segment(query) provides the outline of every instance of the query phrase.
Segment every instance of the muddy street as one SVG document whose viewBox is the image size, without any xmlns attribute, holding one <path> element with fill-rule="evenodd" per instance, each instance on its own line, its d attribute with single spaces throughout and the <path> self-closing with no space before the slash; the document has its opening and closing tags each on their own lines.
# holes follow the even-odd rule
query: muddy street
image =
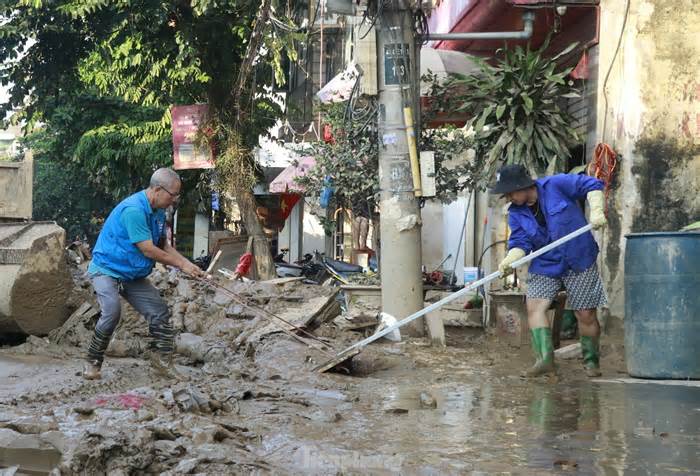
<svg viewBox="0 0 700 476">
<path fill-rule="evenodd" d="M 157 375 L 143 357 L 145 331 L 137 315 L 128 310 L 108 354 L 101 381 L 85 381 L 80 375 L 86 333 L 95 318 L 89 311 L 46 338 L 30 338 L 23 344 L 2 349 L 0 356 L 0 462 L 4 474 L 368 474 L 562 474 L 697 474 L 700 470 L 700 388 L 692 382 L 634 383 L 626 382 L 620 344 L 613 336 L 603 342 L 603 378 L 588 381 L 578 360 L 561 360 L 557 377 L 527 380 L 519 376 L 530 358 L 527 351 L 509 347 L 479 329 L 448 328 L 448 348 L 432 348 L 426 339 L 405 339 L 401 343 L 377 342 L 354 358 L 352 375 L 312 372 L 327 356 L 276 329 L 269 321 L 233 309 L 225 296 L 164 274 L 154 278 L 182 315 L 176 368 L 184 377 L 176 382 Z M 238 285 L 235 291 L 288 318 L 305 318 L 310 301 L 317 307 L 325 305 L 318 287 L 290 283 L 274 289 L 269 285 Z M 344 329 L 341 315 L 317 328 L 314 334 L 339 349 L 362 337 L 362 333 Z"/>
</svg>

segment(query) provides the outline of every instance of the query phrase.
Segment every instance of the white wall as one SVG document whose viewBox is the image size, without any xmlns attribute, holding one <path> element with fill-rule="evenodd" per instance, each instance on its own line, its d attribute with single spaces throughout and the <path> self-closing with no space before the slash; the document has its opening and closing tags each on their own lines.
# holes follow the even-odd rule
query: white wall
<svg viewBox="0 0 700 476">
<path fill-rule="evenodd" d="M 193 248 L 193 258 L 197 258 L 203 254 L 206 255 L 208 252 L 209 216 L 201 213 L 195 213 Z"/>
<path fill-rule="evenodd" d="M 294 207 L 286 221 L 283 230 L 278 233 L 278 249 L 287 248 L 291 251 L 286 259 L 291 262 L 299 260 L 307 253 L 312 253 L 316 250 L 324 252 L 325 248 L 325 237 L 322 225 L 316 216 L 310 213 L 303 198 Z"/>
<path fill-rule="evenodd" d="M 597 141 L 609 143 L 620 155 L 614 185 L 608 200 L 608 227 L 599 239 L 602 250 L 601 269 L 608 293 L 610 314 L 619 317 L 624 316 L 624 275 L 625 235 L 631 232 L 675 231 L 700 217 L 700 153 L 700 82 L 697 75 L 700 70 L 700 9 L 696 0 L 640 0 L 631 2 L 624 30 L 623 25 L 626 2 L 603 0 L 601 4 L 601 29 L 599 55 L 598 86 Z M 615 49 L 621 37 L 620 50 L 615 58 Z"/>
<path fill-rule="evenodd" d="M 304 209 L 303 220 L 303 239 L 302 254 L 311 253 L 316 250 L 324 252 L 326 245 L 326 237 L 322 226 L 318 218 L 314 215 L 307 211 L 308 206 Z"/>
<path fill-rule="evenodd" d="M 444 257 L 443 252 L 443 204 L 438 200 L 428 200 L 421 211 L 422 227 L 421 237 L 422 263 L 426 268 L 429 273 L 436 269 Z"/>
</svg>

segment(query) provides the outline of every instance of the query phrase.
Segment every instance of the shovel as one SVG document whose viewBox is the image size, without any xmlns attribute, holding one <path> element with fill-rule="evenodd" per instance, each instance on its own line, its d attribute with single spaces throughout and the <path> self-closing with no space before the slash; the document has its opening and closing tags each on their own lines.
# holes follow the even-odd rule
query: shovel
<svg viewBox="0 0 700 476">
<path fill-rule="evenodd" d="M 373 342 L 395 330 L 413 321 L 474 290 L 503 276 L 501 272 L 497 271 L 442 299 L 424 308 L 396 323 L 349 347 L 337 354 L 334 358 L 327 362 L 316 367 L 314 370 L 321 373 L 337 367 L 345 367 L 347 361 L 356 355 L 367 345 Z M 573 232 L 514 262 L 510 267 L 517 268 L 554 249 L 578 236 L 591 230 L 593 225 L 588 224 Z"/>
</svg>

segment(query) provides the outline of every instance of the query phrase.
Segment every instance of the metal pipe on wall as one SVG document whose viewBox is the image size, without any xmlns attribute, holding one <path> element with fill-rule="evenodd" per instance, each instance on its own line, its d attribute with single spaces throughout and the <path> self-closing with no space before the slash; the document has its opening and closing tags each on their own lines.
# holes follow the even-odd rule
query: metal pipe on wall
<svg viewBox="0 0 700 476">
<path fill-rule="evenodd" d="M 523 14 L 523 30 L 517 31 L 493 32 L 475 32 L 453 33 L 430 33 L 423 38 L 428 41 L 457 40 L 486 40 L 509 39 L 530 39 L 533 33 L 535 16 L 534 12 L 526 11 Z"/>
</svg>

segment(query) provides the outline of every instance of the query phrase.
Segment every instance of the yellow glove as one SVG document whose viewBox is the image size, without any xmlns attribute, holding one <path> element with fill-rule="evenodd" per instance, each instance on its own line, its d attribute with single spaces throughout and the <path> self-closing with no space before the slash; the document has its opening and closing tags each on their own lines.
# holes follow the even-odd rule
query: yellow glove
<svg viewBox="0 0 700 476">
<path fill-rule="evenodd" d="M 594 190 L 587 194 L 587 198 L 590 208 L 589 221 L 593 228 L 594 229 L 603 229 L 607 224 L 607 222 L 604 211 L 604 195 L 602 191 L 598 190 Z"/>
<path fill-rule="evenodd" d="M 509 250 L 509 251 L 503 261 L 499 265 L 498 269 L 504 277 L 510 274 L 514 271 L 511 267 L 512 263 L 524 257 L 526 253 L 525 251 L 519 248 L 513 248 Z"/>
</svg>

